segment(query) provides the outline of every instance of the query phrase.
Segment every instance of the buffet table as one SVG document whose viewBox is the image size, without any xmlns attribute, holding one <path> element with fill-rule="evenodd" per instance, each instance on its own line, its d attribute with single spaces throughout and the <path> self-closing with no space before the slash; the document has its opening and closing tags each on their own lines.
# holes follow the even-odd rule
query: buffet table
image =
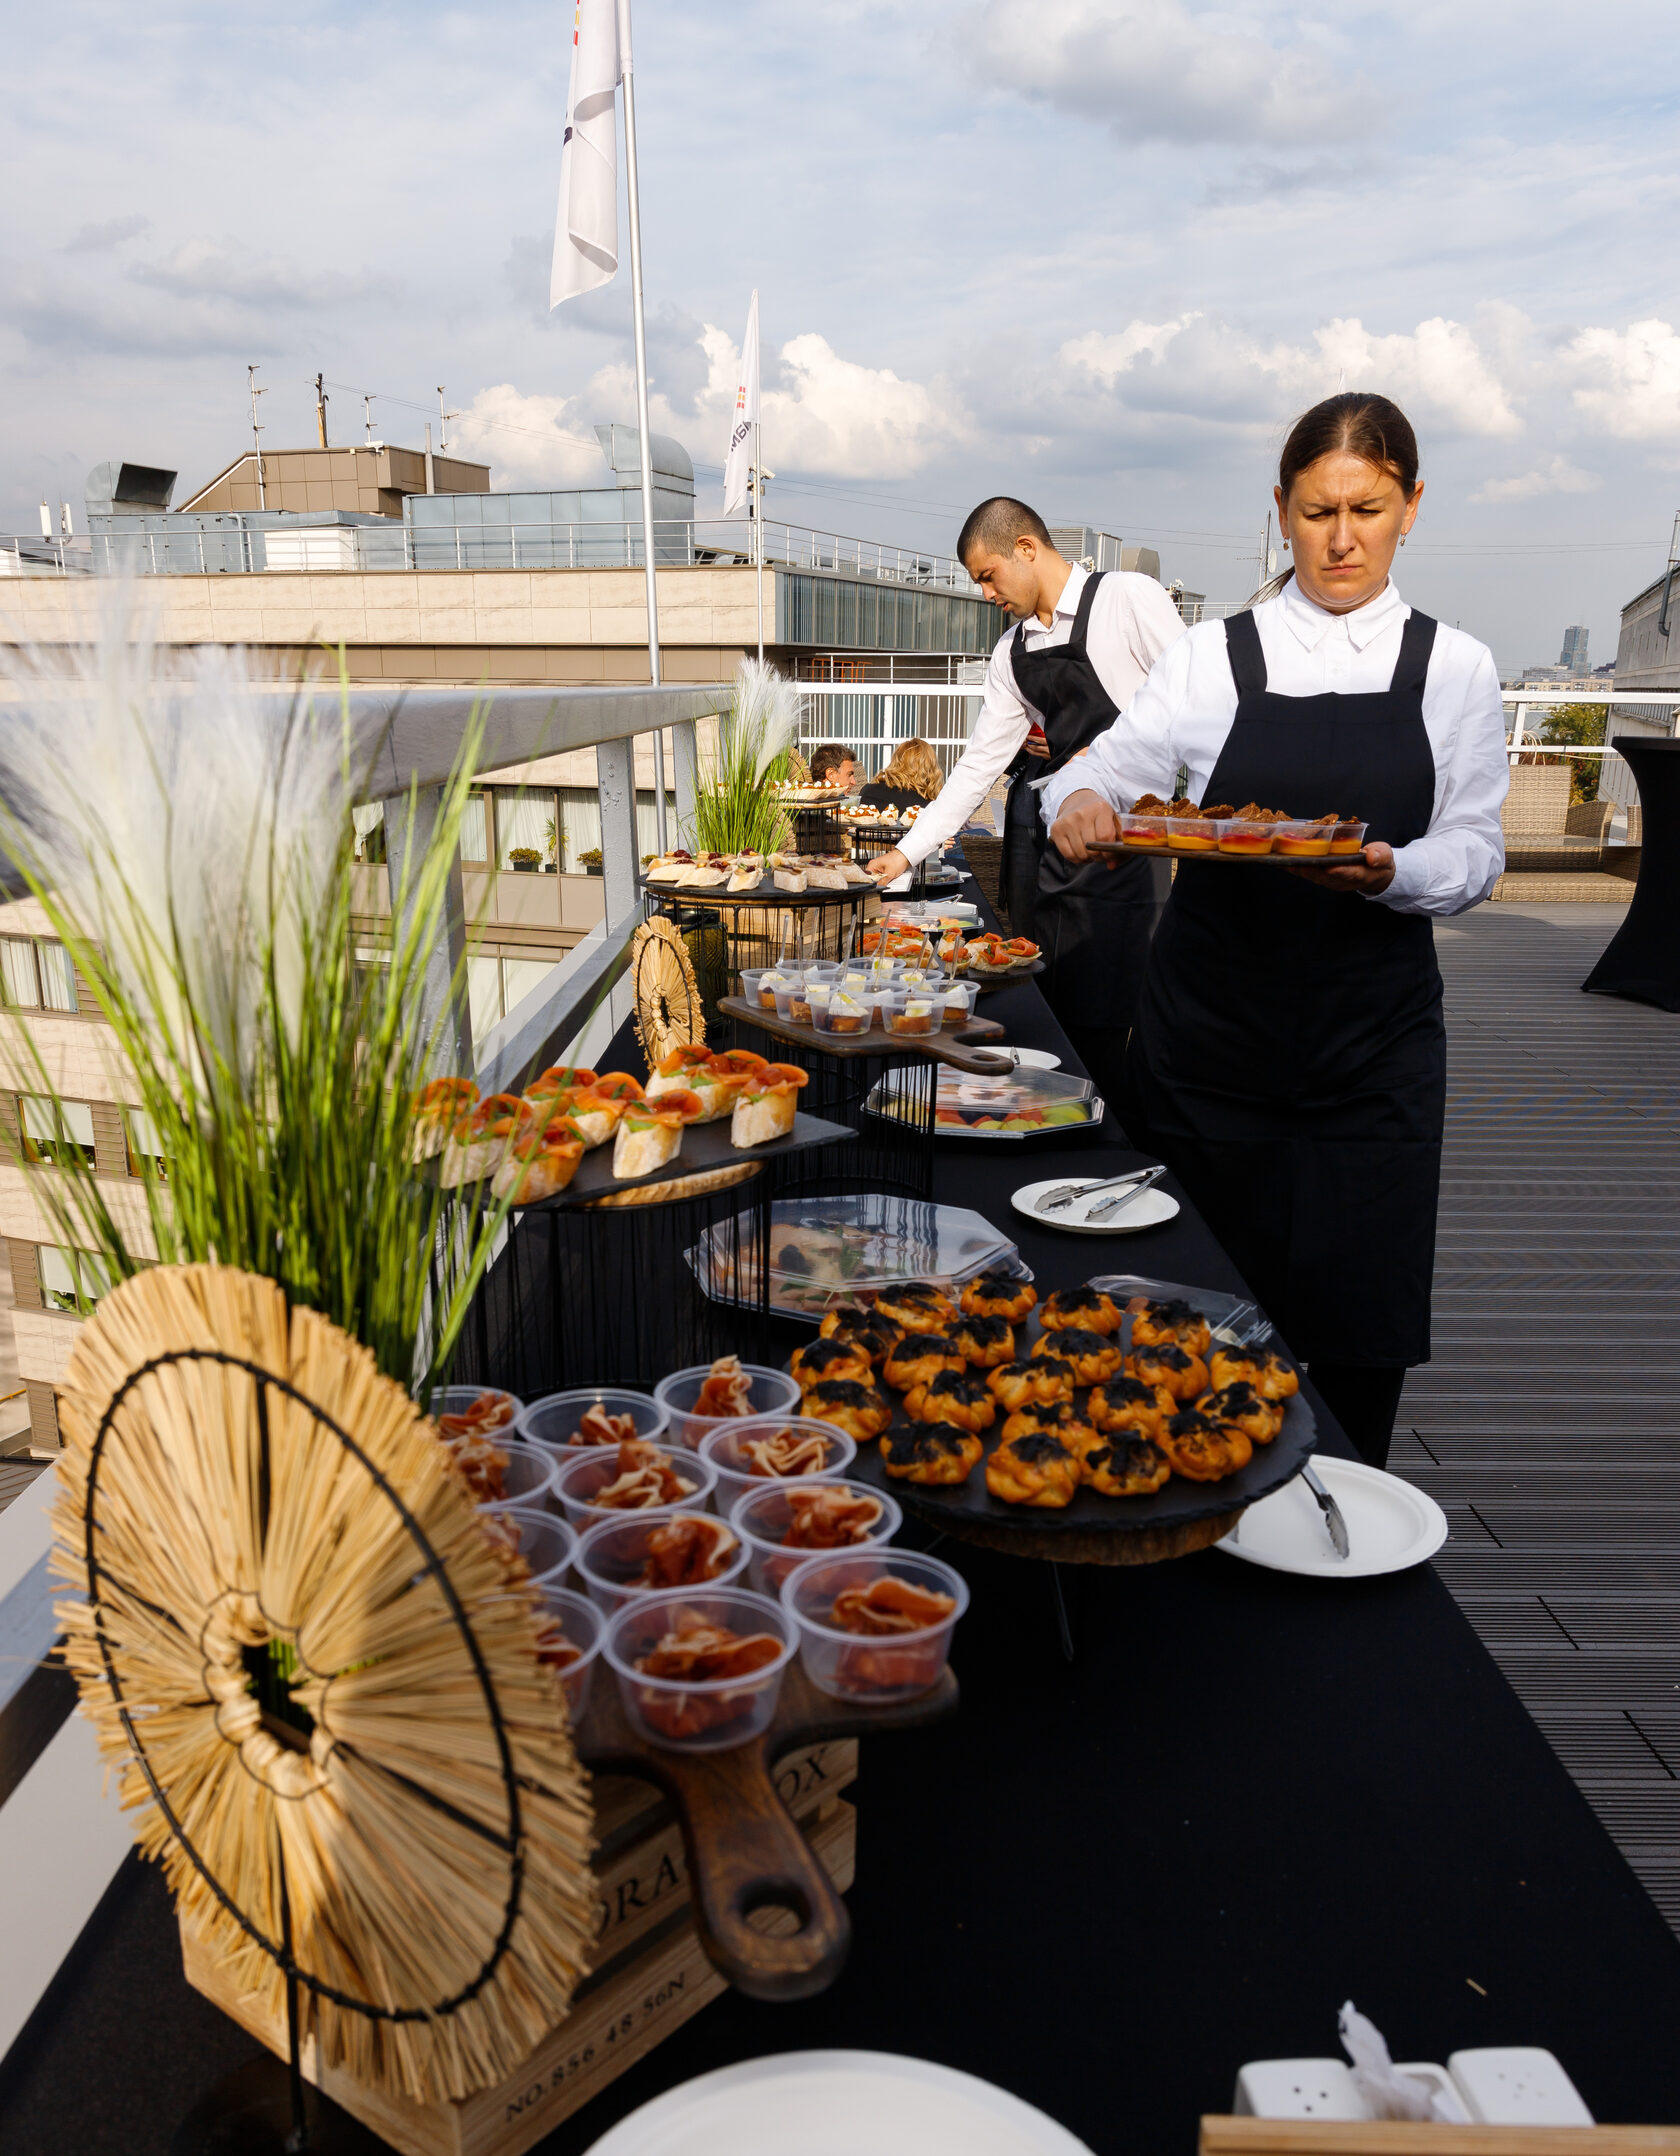
<svg viewBox="0 0 1680 2156">
<path fill-rule="evenodd" d="M 1212 1550 L 1152 1567 L 1062 1567 L 947 1546 L 974 1591 L 953 1655 L 963 1699 L 953 1719 L 862 1748 L 853 1959 L 832 1991 L 800 2005 L 765 2005 L 731 1993 L 694 2018 L 540 2146 L 561 2156 L 584 2151 L 619 2117 L 691 2074 L 770 2050 L 848 2046 L 913 2053 L 993 2079 L 1050 2113 L 1098 2152 L 1190 2150 L 1199 2114 L 1228 2108 L 1236 2069 L 1249 2058 L 1335 2054 L 1336 2009 L 1349 1995 L 1384 2028 L 1398 2057 L 1442 2058 L 1460 2046 L 1529 2042 L 1554 2049 L 1600 2120 L 1680 2120 L 1680 1947 L 1429 1567 L 1368 1582 L 1322 1583 L 1264 1571 Z M 162 1881 L 130 1862 L 17 2053 L 0 2094 L 0 2142 L 11 2156 L 162 2156 L 174 2121 L 253 2045 L 187 1985 Z M 1067 1140 L 941 1146 L 936 1193 L 1006 1224 L 1045 1288 L 1113 1268 L 1233 1290 L 1242 1284 L 1188 1204 L 1166 1226 L 1100 1240 L 1035 1228 L 1009 1208 L 1010 1191 L 1039 1176 L 1113 1171 L 1135 1160 L 1113 1126 Z M 1014 1041 L 1073 1057 L 1036 989 L 1025 983 L 988 1000 Z M 1059 1645 L 1054 1579 L 1061 1579 L 1079 1648 L 1070 1666 Z M 1328 1451 L 1349 1451 L 1316 1402 Z"/>
</svg>

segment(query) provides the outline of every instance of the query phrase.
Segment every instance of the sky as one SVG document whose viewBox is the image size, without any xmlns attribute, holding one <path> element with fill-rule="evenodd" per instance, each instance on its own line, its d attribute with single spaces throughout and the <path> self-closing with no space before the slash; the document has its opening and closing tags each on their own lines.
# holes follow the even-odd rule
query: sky
<svg viewBox="0 0 1680 2156">
<path fill-rule="evenodd" d="M 1619 607 L 1664 568 L 1680 495 L 1680 48 L 1662 0 L 1193 6 L 1190 0 L 823 0 L 633 1 L 653 418 L 694 456 L 704 512 L 715 512 L 749 291 L 761 291 L 770 516 L 825 530 L 949 551 L 966 508 L 995 490 L 1158 549 L 1165 575 L 1223 600 L 1253 588 L 1279 446 L 1294 414 L 1337 387 L 1380 389 L 1406 406 L 1423 445 L 1424 509 L 1396 578 L 1408 599 L 1486 639 L 1503 669 L 1556 661 L 1566 624 L 1586 622 L 1595 663 L 1614 656 Z M 327 377 L 333 440 L 363 439 L 365 391 L 379 436 L 416 445 L 445 385 L 452 446 L 491 463 L 495 487 L 601 482 L 593 424 L 634 418 L 628 275 L 550 315 L 547 291 L 572 14 L 561 0 L 486 0 L 478 9 L 297 0 L 284 12 L 175 0 L 11 4 L 0 219 L 0 531 L 37 531 L 40 499 L 80 506 L 86 471 L 116 456 L 178 469 L 181 498 L 250 444 L 246 365 L 258 364 L 265 449 L 314 440 L 313 375 Z"/>
</svg>

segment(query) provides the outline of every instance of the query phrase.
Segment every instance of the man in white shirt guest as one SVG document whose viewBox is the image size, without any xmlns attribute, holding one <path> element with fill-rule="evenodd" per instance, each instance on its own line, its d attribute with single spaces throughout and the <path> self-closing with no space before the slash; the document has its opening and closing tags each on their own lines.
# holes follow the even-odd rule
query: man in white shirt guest
<svg viewBox="0 0 1680 2156">
<path fill-rule="evenodd" d="M 978 505 L 959 535 L 958 553 L 983 595 L 1017 622 L 996 646 L 988 669 L 984 701 L 965 750 L 942 790 L 899 846 L 869 863 L 880 883 L 900 876 L 958 832 L 1007 771 L 1012 779 L 1005 819 L 1002 900 L 1013 931 L 1041 945 L 1047 968 L 1042 985 L 1073 1045 L 1102 1090 L 1117 1070 L 1156 919 L 1166 894 L 1165 865 L 1142 858 L 1113 866 L 1068 863 L 1049 843 L 1040 789 L 1110 727 L 1124 733 L 1124 709 L 1163 650 L 1184 632 L 1173 602 L 1155 579 L 1129 572 L 1089 572 L 1060 556 L 1041 517 L 1023 502 L 999 495 Z"/>
</svg>

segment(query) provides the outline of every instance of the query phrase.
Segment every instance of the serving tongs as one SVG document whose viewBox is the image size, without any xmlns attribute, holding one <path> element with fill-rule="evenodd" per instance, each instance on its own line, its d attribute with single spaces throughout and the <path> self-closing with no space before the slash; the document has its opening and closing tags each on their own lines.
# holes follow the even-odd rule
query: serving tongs
<svg viewBox="0 0 1680 2156">
<path fill-rule="evenodd" d="M 1106 1220 L 1149 1188 L 1167 1172 L 1165 1164 L 1157 1164 L 1141 1170 L 1129 1171 L 1126 1175 L 1094 1183 L 1072 1183 L 1059 1186 L 1039 1201 L 1035 1209 L 1040 1214 L 1064 1209 L 1077 1200 L 1112 1191 L 1118 1194 L 1085 1216 L 1087 1220 Z"/>
<path fill-rule="evenodd" d="M 1338 1559 L 1347 1560 L 1350 1554 L 1350 1541 L 1345 1518 L 1337 1500 L 1314 1469 L 1309 1461 L 1301 1468 L 1301 1478 L 1319 1506 L 1332 1547 Z"/>
</svg>

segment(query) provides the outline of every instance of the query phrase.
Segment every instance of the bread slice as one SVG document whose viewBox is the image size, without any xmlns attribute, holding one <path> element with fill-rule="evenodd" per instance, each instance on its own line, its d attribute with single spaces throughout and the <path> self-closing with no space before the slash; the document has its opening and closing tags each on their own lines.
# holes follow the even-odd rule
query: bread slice
<svg viewBox="0 0 1680 2156">
<path fill-rule="evenodd" d="M 804 893 L 808 887 L 806 872 L 802 869 L 777 868 L 773 873 L 774 888 L 779 891 L 790 893 Z"/>
</svg>

